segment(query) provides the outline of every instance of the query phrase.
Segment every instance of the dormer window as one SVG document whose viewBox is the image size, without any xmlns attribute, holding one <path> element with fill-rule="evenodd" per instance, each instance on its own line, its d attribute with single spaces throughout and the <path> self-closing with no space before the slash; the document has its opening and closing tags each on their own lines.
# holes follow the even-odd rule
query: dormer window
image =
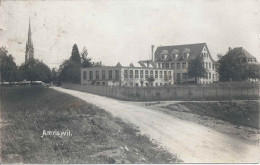
<svg viewBox="0 0 260 165">
<path fill-rule="evenodd" d="M 171 59 L 174 60 L 176 59 L 176 54 L 171 54 Z"/>
<path fill-rule="evenodd" d="M 176 60 L 174 59 L 178 58 L 178 56 L 179 50 L 175 49 L 173 49 L 171 53 L 171 60 Z"/>
<path fill-rule="evenodd" d="M 191 49 L 185 48 L 183 51 L 183 58 L 186 59 L 189 57 L 191 51 L 189 50 Z"/>
<path fill-rule="evenodd" d="M 169 55 L 168 50 L 163 50 L 161 53 L 161 60 L 166 60 L 167 58 L 168 53 Z"/>
</svg>

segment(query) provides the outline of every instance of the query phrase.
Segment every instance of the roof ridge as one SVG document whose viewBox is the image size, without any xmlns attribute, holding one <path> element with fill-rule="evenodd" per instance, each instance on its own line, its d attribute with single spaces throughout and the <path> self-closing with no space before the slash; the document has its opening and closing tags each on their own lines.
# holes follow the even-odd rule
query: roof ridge
<svg viewBox="0 0 260 165">
<path fill-rule="evenodd" d="M 193 45 L 205 44 L 207 43 L 196 43 L 192 44 L 186 44 L 174 45 L 160 46 L 157 47 L 169 47 L 176 46 L 180 46 Z"/>
</svg>

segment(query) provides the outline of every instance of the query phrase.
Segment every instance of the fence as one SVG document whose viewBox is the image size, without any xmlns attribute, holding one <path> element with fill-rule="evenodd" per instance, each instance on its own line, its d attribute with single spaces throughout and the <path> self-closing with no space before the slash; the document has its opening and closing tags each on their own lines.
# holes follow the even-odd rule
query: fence
<svg viewBox="0 0 260 165">
<path fill-rule="evenodd" d="M 99 95 L 116 98 L 121 100 L 140 101 L 166 100 L 216 100 L 239 99 L 259 99 L 259 82 L 249 83 L 223 83 L 212 85 L 205 85 L 201 86 L 197 85 L 187 86 L 176 86 L 154 87 L 120 87 L 98 86 L 91 85 L 69 84 L 63 84 L 63 87 L 66 88 L 86 92 Z"/>
</svg>

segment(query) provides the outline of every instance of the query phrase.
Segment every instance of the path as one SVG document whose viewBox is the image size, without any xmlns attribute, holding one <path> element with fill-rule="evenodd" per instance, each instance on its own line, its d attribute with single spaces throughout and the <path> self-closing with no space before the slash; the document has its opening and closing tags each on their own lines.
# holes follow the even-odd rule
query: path
<svg viewBox="0 0 260 165">
<path fill-rule="evenodd" d="M 259 145 L 250 145 L 241 139 L 233 137 L 223 133 L 218 132 L 204 126 L 191 122 L 179 119 L 158 111 L 154 110 L 129 102 L 121 101 L 105 97 L 82 92 L 60 88 L 54 87 L 55 90 L 70 94 L 95 105 L 109 112 L 115 116 L 131 123 L 138 127 L 142 133 L 147 135 L 166 148 L 170 152 L 176 155 L 186 163 L 257 163 L 260 159 Z"/>
</svg>

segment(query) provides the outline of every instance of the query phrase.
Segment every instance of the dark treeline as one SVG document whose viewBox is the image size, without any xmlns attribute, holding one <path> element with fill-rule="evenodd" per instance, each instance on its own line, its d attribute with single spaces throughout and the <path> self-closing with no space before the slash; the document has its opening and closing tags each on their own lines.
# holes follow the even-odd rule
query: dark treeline
<svg viewBox="0 0 260 165">
<path fill-rule="evenodd" d="M 58 69 L 53 68 L 52 70 L 45 64 L 43 62 L 36 59 L 31 59 L 26 63 L 24 63 L 19 66 L 17 66 L 12 55 L 8 51 L 5 47 L 0 47 L 0 74 L 1 74 L 0 78 L 1 82 L 8 82 L 31 81 L 41 81 L 47 83 L 52 83 L 59 85 L 62 81 L 65 82 L 80 83 L 80 67 L 92 67 L 91 59 L 88 58 L 88 54 L 87 49 L 84 47 L 81 53 L 80 53 L 76 44 L 72 47 L 71 57 L 63 62 Z"/>
</svg>

